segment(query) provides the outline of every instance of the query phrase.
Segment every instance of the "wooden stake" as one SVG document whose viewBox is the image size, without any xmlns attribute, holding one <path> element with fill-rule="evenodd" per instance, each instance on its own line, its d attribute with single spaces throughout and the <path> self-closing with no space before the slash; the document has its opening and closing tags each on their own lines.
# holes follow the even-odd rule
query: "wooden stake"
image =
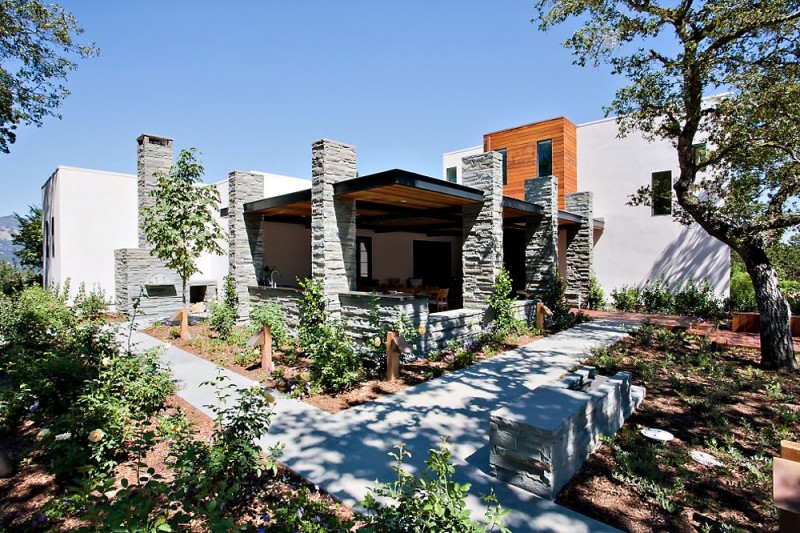
<svg viewBox="0 0 800 533">
<path fill-rule="evenodd" d="M 271 330 L 269 326 L 263 326 L 263 338 L 261 346 L 261 367 L 264 372 L 270 373 L 274 370 L 274 366 L 272 358 L 272 343 Z"/>
<path fill-rule="evenodd" d="M 386 342 L 387 350 L 387 361 L 386 378 L 389 382 L 400 378 L 399 373 L 400 352 L 397 340 L 399 336 L 397 332 L 389 331 L 387 334 Z"/>
<path fill-rule="evenodd" d="M 181 309 L 180 330 L 180 338 L 185 340 L 189 338 L 188 312 L 188 308 L 185 304 Z"/>
<path fill-rule="evenodd" d="M 536 328 L 539 330 L 544 330 L 544 317 L 549 316 L 553 314 L 551 310 L 542 302 L 538 302 L 536 305 Z"/>
</svg>

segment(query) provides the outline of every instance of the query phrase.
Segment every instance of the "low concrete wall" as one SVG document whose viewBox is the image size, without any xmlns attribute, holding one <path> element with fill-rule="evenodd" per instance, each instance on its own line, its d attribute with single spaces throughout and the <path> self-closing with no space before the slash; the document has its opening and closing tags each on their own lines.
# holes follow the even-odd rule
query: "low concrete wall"
<svg viewBox="0 0 800 533">
<path fill-rule="evenodd" d="M 599 447 L 601 435 L 611 436 L 616 433 L 644 397 L 644 388 L 631 386 L 629 372 L 620 372 L 609 378 L 595 377 L 593 367 L 584 367 L 579 371 L 552 385 L 543 385 L 492 413 L 490 419 L 490 469 L 497 478 L 546 498 L 554 499 L 559 490 L 579 471 L 583 461 Z"/>
</svg>

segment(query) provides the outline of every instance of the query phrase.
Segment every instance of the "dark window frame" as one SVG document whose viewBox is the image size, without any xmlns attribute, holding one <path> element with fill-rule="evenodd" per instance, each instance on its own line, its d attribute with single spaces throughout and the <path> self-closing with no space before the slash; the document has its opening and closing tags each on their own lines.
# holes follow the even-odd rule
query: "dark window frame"
<svg viewBox="0 0 800 533">
<path fill-rule="evenodd" d="M 458 173 L 457 168 L 458 167 L 454 166 L 453 167 L 449 167 L 446 169 L 445 176 L 446 181 L 450 182 L 451 183 L 457 183 L 458 179 Z M 451 170 L 452 172 L 452 180 L 451 177 Z"/>
<path fill-rule="evenodd" d="M 508 182 L 508 157 L 507 148 L 499 148 L 499 149 L 494 150 L 502 155 L 502 184 L 507 186 Z"/>
<path fill-rule="evenodd" d="M 666 216 L 672 214 L 672 170 L 665 170 L 651 173 L 651 216 Z M 657 183 L 657 180 L 666 180 L 666 185 L 663 183 Z"/>
<path fill-rule="evenodd" d="M 553 175 L 553 152 L 552 139 L 544 139 L 536 142 L 536 155 L 537 177 L 545 177 Z M 548 153 L 548 161 L 546 166 L 542 164 L 542 160 L 543 150 L 540 148 L 546 145 L 549 146 Z M 543 167 L 549 170 L 546 174 L 542 171 Z"/>
<path fill-rule="evenodd" d="M 372 237 L 358 236 L 356 238 L 356 279 L 372 279 L 373 266 L 372 245 Z M 361 260 L 361 244 L 364 243 L 367 256 L 367 271 L 365 276 L 363 271 L 362 273 Z"/>
</svg>

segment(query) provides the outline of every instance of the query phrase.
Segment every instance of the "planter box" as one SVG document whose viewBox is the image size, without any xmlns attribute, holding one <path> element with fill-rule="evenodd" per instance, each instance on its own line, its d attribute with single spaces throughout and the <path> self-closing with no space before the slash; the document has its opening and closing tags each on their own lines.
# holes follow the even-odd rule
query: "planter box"
<svg viewBox="0 0 800 533">
<path fill-rule="evenodd" d="M 760 333 L 760 318 L 758 313 L 752 312 L 734 312 L 732 315 L 732 332 L 755 333 Z M 791 328 L 792 336 L 800 337 L 800 317 L 791 317 Z"/>
</svg>

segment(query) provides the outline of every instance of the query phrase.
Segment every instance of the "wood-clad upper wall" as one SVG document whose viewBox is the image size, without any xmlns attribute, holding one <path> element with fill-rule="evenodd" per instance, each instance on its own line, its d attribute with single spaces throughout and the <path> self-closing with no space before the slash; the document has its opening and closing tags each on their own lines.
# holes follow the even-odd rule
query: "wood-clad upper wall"
<svg viewBox="0 0 800 533">
<path fill-rule="evenodd" d="M 565 209 L 565 194 L 577 192 L 577 147 L 576 126 L 565 117 L 553 119 L 491 133 L 484 135 L 484 152 L 506 148 L 507 152 L 507 183 L 504 188 L 504 195 L 524 200 L 524 180 L 537 177 L 537 142 L 552 139 L 552 174 L 558 178 L 559 208 Z"/>
</svg>

